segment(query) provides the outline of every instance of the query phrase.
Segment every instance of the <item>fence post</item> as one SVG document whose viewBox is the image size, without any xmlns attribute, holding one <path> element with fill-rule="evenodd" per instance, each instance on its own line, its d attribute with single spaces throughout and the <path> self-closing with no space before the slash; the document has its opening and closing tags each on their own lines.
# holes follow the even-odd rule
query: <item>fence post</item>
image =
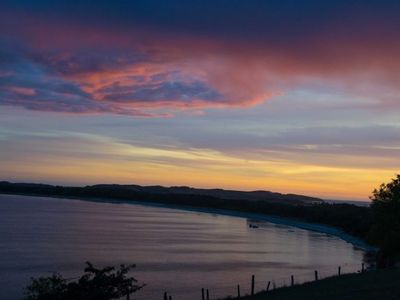
<svg viewBox="0 0 400 300">
<path fill-rule="evenodd" d="M 268 292 L 270 287 L 271 281 L 268 281 L 267 288 L 266 292 L 267 291 Z"/>
<path fill-rule="evenodd" d="M 291 286 L 294 286 L 294 277 L 295 276 L 291 275 Z"/>
<path fill-rule="evenodd" d="M 130 300 L 130 294 L 128 290 L 127 296 L 127 300 Z"/>
<path fill-rule="evenodd" d="M 319 280 L 318 279 L 318 272 L 316 269 L 314 272 L 315 277 L 315 281 Z"/>
<path fill-rule="evenodd" d="M 339 266 L 338 269 L 338 276 L 341 276 L 341 266 Z"/>
<path fill-rule="evenodd" d="M 204 288 L 201 289 L 202 295 L 202 300 L 205 300 L 205 297 Z"/>
<path fill-rule="evenodd" d="M 168 300 L 167 292 L 164 292 L 164 300 Z"/>
<path fill-rule="evenodd" d="M 241 297 L 240 292 L 240 285 L 237 285 L 237 297 L 240 298 Z"/>
<path fill-rule="evenodd" d="M 172 300 L 172 296 L 169 296 L 169 300 Z"/>
<path fill-rule="evenodd" d="M 254 293 L 255 281 L 255 275 L 252 275 L 251 288 L 251 294 L 253 297 Z"/>
<path fill-rule="evenodd" d="M 209 290 L 208 289 L 206 290 L 207 300 L 209 300 Z"/>
</svg>

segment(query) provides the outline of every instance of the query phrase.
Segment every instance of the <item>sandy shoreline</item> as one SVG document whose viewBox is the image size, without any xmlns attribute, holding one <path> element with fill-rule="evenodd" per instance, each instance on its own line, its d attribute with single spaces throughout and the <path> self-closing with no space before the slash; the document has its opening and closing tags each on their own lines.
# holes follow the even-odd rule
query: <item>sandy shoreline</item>
<svg viewBox="0 0 400 300">
<path fill-rule="evenodd" d="M 151 202 L 135 200 L 120 200 L 108 198 L 90 198 L 70 197 L 66 197 L 47 195 L 12 194 L 1 194 L 4 195 L 14 195 L 57 199 L 57 198 L 82 201 L 98 202 L 118 204 L 127 204 L 148 206 L 165 208 L 188 211 L 202 213 L 230 216 L 254 220 L 267 222 L 289 226 L 311 231 L 323 233 L 338 237 L 343 240 L 354 245 L 355 247 L 369 252 L 373 251 L 377 251 L 377 248 L 368 244 L 364 241 L 345 232 L 337 228 L 326 225 L 314 223 L 310 223 L 298 220 L 277 216 L 238 211 L 197 207 L 178 205 L 173 205 L 155 202 Z"/>
</svg>

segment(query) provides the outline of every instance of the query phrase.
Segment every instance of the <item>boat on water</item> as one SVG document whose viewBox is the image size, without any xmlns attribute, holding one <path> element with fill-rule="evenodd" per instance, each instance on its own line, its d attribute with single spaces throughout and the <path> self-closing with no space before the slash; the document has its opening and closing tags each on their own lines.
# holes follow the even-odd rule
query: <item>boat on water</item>
<svg viewBox="0 0 400 300">
<path fill-rule="evenodd" d="M 259 226 L 254 224 L 249 224 L 249 228 L 259 228 Z"/>
</svg>

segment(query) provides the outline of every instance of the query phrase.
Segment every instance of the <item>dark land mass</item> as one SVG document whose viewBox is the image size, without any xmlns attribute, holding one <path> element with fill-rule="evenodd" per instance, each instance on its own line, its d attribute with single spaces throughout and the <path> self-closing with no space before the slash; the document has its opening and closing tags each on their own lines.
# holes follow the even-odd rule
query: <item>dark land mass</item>
<svg viewBox="0 0 400 300">
<path fill-rule="evenodd" d="M 94 200 L 98 199 L 129 202 L 134 201 L 157 203 L 174 206 L 186 206 L 198 208 L 220 209 L 269 215 L 294 219 L 301 221 L 326 225 L 334 227 L 354 236 L 366 241 L 372 221 L 372 215 L 370 207 L 362 207 L 349 204 L 326 203 L 321 199 L 298 195 L 287 195 L 263 191 L 246 192 L 217 189 L 197 189 L 186 187 L 170 187 L 152 186 L 146 187 L 135 185 L 111 185 L 105 184 L 81 187 L 68 187 L 43 184 L 19 183 L 13 183 L 2 181 L 0 185 L 0 193 L 7 194 L 16 194 L 73 198 L 79 198 L 89 200 Z"/>
<path fill-rule="evenodd" d="M 267 191 L 249 191 L 251 192 L 233 190 L 215 189 L 201 189 L 183 186 L 166 187 L 160 186 L 149 186 L 129 185 L 124 187 L 140 192 L 149 193 L 155 193 L 163 195 L 176 194 L 208 196 L 229 200 L 239 200 L 258 201 L 277 202 L 291 204 L 296 204 L 319 203 L 324 201 L 318 198 L 294 194 L 284 194 Z M 97 185 L 97 187 L 101 187 L 101 185 Z M 106 187 L 110 185 L 103 185 Z"/>
<path fill-rule="evenodd" d="M 327 300 L 378 300 L 400 299 L 400 269 L 384 269 L 379 270 L 355 274 L 350 274 L 328 278 L 321 280 L 291 287 L 280 288 L 267 292 L 262 292 L 258 293 L 253 296 L 248 296 L 239 298 L 245 300 L 262 300 L 266 299 L 271 300 L 318 300 L 322 299 Z"/>
<path fill-rule="evenodd" d="M 130 195 L 134 193 L 142 195 L 145 194 L 154 194 L 162 197 L 167 196 L 185 195 L 193 197 L 194 196 L 204 197 L 204 196 L 229 200 L 242 200 L 255 201 L 278 202 L 282 204 L 297 204 L 322 203 L 323 199 L 308 196 L 293 194 L 284 194 L 267 191 L 242 191 L 218 189 L 202 189 L 183 186 L 164 187 L 159 185 L 153 186 L 127 185 L 107 184 L 103 184 L 81 187 L 66 187 L 43 184 L 21 183 L 10 183 L 3 180 L 0 184 L 0 189 L 26 190 L 42 192 L 40 191 L 45 190 L 56 192 L 64 191 L 61 192 L 77 192 L 78 190 L 83 193 L 92 193 L 97 190 L 103 190 L 112 191 L 119 195 L 122 193 L 129 193 Z"/>
</svg>

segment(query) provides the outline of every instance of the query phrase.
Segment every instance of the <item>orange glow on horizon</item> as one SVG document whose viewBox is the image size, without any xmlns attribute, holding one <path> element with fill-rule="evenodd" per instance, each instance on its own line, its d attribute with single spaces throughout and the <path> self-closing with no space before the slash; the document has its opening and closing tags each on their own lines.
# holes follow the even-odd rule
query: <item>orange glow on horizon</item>
<svg viewBox="0 0 400 300">
<path fill-rule="evenodd" d="M 393 171 L 381 169 L 348 167 L 338 167 L 304 164 L 292 161 L 278 160 L 273 161 L 256 159 L 244 159 L 209 150 L 199 149 L 184 150 L 176 149 L 155 149 L 102 141 L 96 146 L 96 151 L 91 146 L 87 148 L 80 146 L 80 152 L 98 153 L 89 158 L 67 157 L 60 159 L 56 155 L 44 157 L 40 156 L 28 161 L 21 158 L 21 164 L 17 166 L 12 162 L 4 162 L 0 174 L 1 178 L 9 178 L 16 181 L 25 181 L 32 178 L 40 182 L 54 182 L 80 185 L 85 184 L 108 183 L 153 185 L 159 184 L 168 186 L 181 185 L 203 188 L 220 188 L 242 190 L 267 190 L 284 193 L 294 193 L 325 198 L 335 199 L 367 200 L 373 189 L 393 176 Z M 358 182 L 353 182 L 356 177 Z"/>
</svg>

